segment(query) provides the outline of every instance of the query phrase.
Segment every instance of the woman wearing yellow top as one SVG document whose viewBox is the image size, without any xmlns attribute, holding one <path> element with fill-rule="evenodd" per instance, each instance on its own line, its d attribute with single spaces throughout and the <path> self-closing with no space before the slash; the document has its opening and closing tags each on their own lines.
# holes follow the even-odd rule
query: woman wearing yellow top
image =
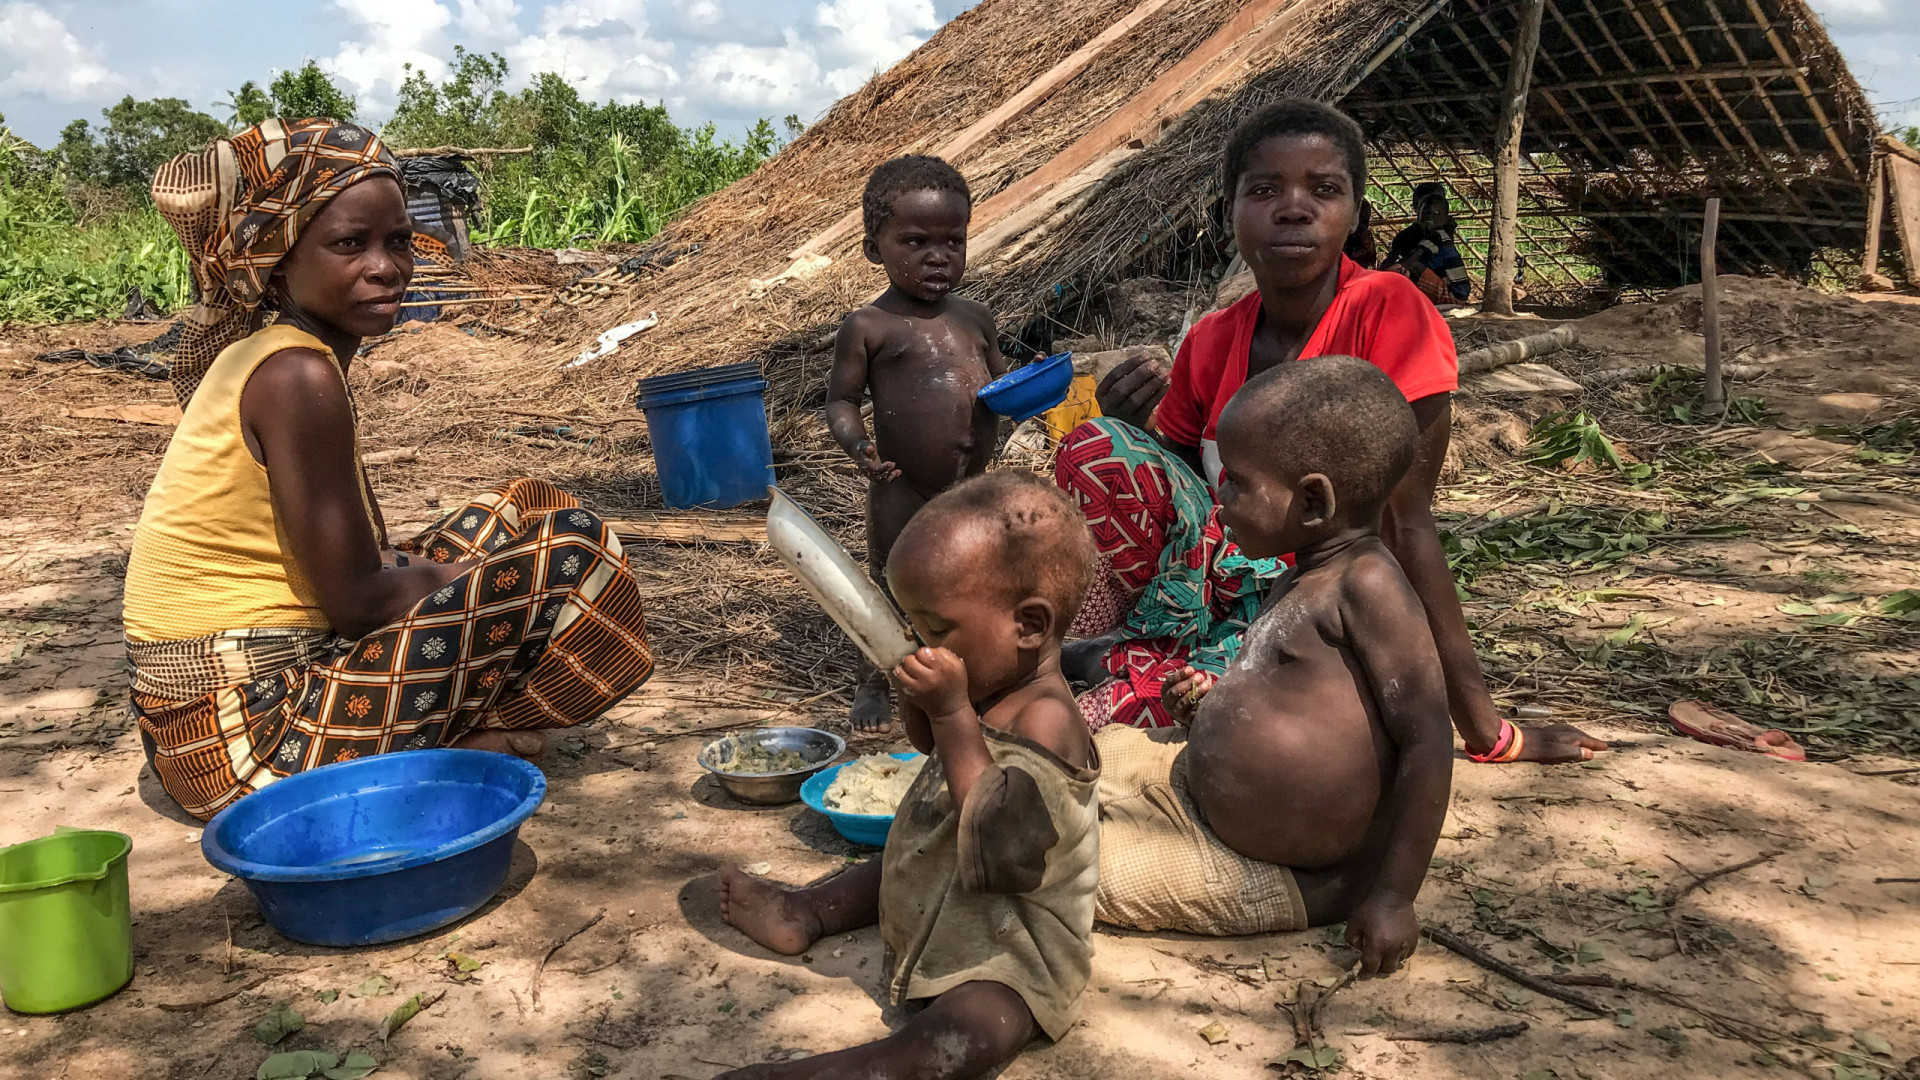
<svg viewBox="0 0 1920 1080">
<path fill-rule="evenodd" d="M 652 673 L 637 584 L 610 529 L 543 481 L 515 480 L 455 511 L 426 533 L 391 550 L 359 457 L 354 406 L 345 376 L 362 339 L 390 331 L 413 271 L 410 224 L 394 158 L 373 134 L 352 124 L 315 120 L 271 120 L 164 165 L 155 178 L 154 198 L 192 257 L 201 302 L 190 312 L 172 376 L 184 413 L 143 509 L 126 577 L 125 623 L 134 675 L 133 705 L 151 763 L 168 793 L 202 819 L 283 775 L 372 753 L 450 746 L 533 754 L 545 745 L 537 730 L 590 721 L 636 688 Z"/>
</svg>

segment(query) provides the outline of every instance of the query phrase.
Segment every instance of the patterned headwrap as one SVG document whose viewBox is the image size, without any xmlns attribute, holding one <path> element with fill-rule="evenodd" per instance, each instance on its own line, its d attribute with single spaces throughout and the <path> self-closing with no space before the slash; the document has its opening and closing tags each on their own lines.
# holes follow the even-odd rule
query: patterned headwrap
<svg viewBox="0 0 1920 1080">
<path fill-rule="evenodd" d="M 156 208 L 174 229 L 190 258 L 200 301 L 185 314 L 183 334 L 170 370 L 170 380 L 183 408 L 220 351 L 262 325 L 261 307 L 273 269 L 293 248 L 301 230 L 338 193 L 363 180 L 383 176 L 401 181 L 394 157 L 374 134 L 356 125 L 325 119 L 272 119 L 216 142 L 205 151 L 176 157 L 157 170 L 151 189 Z"/>
</svg>

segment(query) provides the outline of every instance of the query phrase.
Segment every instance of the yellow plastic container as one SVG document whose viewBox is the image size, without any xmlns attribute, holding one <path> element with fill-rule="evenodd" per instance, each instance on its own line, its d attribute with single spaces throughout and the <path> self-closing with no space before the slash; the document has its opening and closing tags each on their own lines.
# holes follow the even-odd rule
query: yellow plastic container
<svg viewBox="0 0 1920 1080">
<path fill-rule="evenodd" d="M 54 835 L 0 849 L 0 996 L 9 1010 L 21 1013 L 49 1013 L 80 1007 L 110 996 L 132 979 L 132 959 L 127 861 L 132 839 L 119 832 L 60 828 Z"/>
</svg>

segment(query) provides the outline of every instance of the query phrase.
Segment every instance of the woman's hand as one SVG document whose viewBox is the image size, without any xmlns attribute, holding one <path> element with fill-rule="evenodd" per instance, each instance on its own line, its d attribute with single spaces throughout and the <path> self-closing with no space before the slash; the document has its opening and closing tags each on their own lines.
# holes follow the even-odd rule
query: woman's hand
<svg viewBox="0 0 1920 1080">
<path fill-rule="evenodd" d="M 1166 394 L 1170 385 L 1169 373 L 1156 358 L 1148 356 L 1139 356 L 1122 361 L 1102 379 L 1096 388 L 1096 399 L 1102 415 L 1123 421 L 1145 431 L 1155 410 Z"/>
<path fill-rule="evenodd" d="M 971 710 L 965 663 L 958 655 L 944 648 L 922 647 L 902 661 L 892 672 L 892 678 L 906 699 L 921 710 L 936 724 L 940 719 Z"/>
<path fill-rule="evenodd" d="M 1216 681 L 1215 675 L 1196 671 L 1192 666 L 1186 666 L 1163 682 L 1162 703 L 1172 718 L 1183 727 L 1190 726 L 1202 700 L 1213 687 Z"/>
<path fill-rule="evenodd" d="M 1587 761 L 1592 759 L 1595 752 L 1610 749 L 1605 741 L 1589 735 L 1567 723 L 1540 727 L 1525 728 L 1524 743 L 1518 761 L 1555 764 Z"/>
</svg>

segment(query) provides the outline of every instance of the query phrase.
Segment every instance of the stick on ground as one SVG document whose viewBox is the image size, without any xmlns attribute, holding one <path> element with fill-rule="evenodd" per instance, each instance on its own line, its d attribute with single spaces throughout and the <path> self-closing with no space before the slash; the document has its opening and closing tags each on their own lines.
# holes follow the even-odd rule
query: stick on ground
<svg viewBox="0 0 1920 1080">
<path fill-rule="evenodd" d="M 1409 1041 L 1463 1045 L 1474 1045 L 1517 1036 L 1529 1030 L 1529 1025 L 1525 1020 L 1481 1029 L 1447 1029 L 1391 1034 L 1387 1036 L 1390 1041 Z"/>
<path fill-rule="evenodd" d="M 1768 862 L 1782 854 L 1780 850 L 1764 851 L 1756 857 L 1702 874 L 1696 873 L 1669 854 L 1668 858 L 1692 877 L 1692 881 L 1683 886 L 1678 886 L 1670 891 L 1666 901 L 1669 907 L 1696 889 L 1703 888 L 1709 881 Z"/>
<path fill-rule="evenodd" d="M 547 963 L 555 953 L 569 942 L 587 931 L 604 919 L 606 912 L 602 909 L 590 919 L 576 929 L 556 940 L 545 952 L 536 966 L 530 981 L 529 994 L 535 1011 L 543 1011 L 540 1001 L 540 982 Z"/>
<path fill-rule="evenodd" d="M 1554 984 L 1492 956 L 1452 932 L 1436 927 L 1424 927 L 1423 931 L 1431 940 L 1455 953 L 1532 991 L 1563 1002 L 1597 1015 L 1608 1015 L 1614 1011 L 1576 992 Z"/>
</svg>

